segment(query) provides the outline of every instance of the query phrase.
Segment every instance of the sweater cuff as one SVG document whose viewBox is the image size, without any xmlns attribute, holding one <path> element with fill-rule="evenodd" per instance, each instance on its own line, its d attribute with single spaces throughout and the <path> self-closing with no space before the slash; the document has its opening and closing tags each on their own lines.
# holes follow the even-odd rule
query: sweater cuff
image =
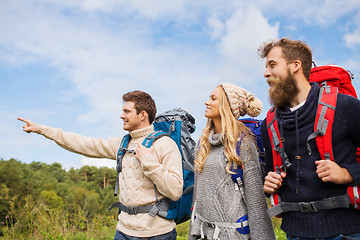
<svg viewBox="0 0 360 240">
<path fill-rule="evenodd" d="M 155 168 L 159 166 L 160 164 L 154 157 L 152 153 L 145 153 L 140 159 L 141 165 L 144 171 L 150 171 Z"/>
<path fill-rule="evenodd" d="M 353 164 L 344 164 L 342 167 L 346 168 L 352 177 L 353 178 L 353 182 L 352 182 L 347 185 L 359 185 L 360 183 L 360 165 L 359 163 L 355 163 Z"/>
<path fill-rule="evenodd" d="M 46 128 L 48 128 L 48 127 L 44 125 L 38 125 L 38 130 L 35 132 L 38 134 L 44 135 L 45 130 L 46 132 Z"/>
</svg>

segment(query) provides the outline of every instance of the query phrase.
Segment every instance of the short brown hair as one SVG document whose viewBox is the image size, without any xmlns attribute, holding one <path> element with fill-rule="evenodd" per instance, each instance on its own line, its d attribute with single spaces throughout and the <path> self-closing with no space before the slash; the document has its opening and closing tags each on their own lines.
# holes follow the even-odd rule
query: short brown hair
<svg viewBox="0 0 360 240">
<path fill-rule="evenodd" d="M 155 117 L 156 113 L 156 106 L 155 102 L 149 94 L 142 91 L 138 90 L 126 93 L 122 96 L 123 101 L 128 102 L 134 102 L 134 106 L 136 110 L 137 114 L 138 114 L 143 110 L 147 112 L 149 117 L 149 123 L 151 124 L 153 121 Z"/>
<path fill-rule="evenodd" d="M 271 50 L 275 47 L 281 47 L 283 53 L 288 64 L 292 63 L 296 60 L 300 60 L 302 64 L 303 73 L 308 80 L 311 71 L 312 63 L 312 52 L 309 46 L 305 43 L 299 40 L 291 40 L 287 38 L 281 38 L 281 39 L 264 43 L 258 50 L 260 57 L 266 58 Z"/>
</svg>

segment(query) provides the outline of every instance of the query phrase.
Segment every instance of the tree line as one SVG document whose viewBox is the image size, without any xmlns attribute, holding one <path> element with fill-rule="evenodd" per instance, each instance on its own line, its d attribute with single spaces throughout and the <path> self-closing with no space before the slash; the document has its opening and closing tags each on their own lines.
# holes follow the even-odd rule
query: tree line
<svg viewBox="0 0 360 240">
<path fill-rule="evenodd" d="M 115 230 L 117 211 L 107 212 L 107 207 L 119 199 L 113 195 L 115 186 L 116 176 L 116 170 L 111 168 L 103 167 L 99 168 L 91 166 L 84 166 L 79 169 L 72 168 L 67 171 L 58 163 L 48 164 L 39 162 L 23 163 L 15 159 L 6 160 L 0 159 L 0 236 L 14 237 L 27 236 L 35 234 L 37 239 L 47 238 L 45 235 L 52 231 L 54 235 L 72 234 L 71 229 L 82 230 L 88 234 L 89 227 L 93 228 L 97 226 L 101 228 L 108 226 L 112 235 Z"/>
<path fill-rule="evenodd" d="M 79 169 L 72 168 L 67 171 L 58 163 L 48 164 L 39 162 L 23 163 L 15 159 L 6 160 L 0 159 L 0 239 L 45 239 L 113 239 L 117 218 L 117 210 L 107 211 L 108 206 L 117 201 L 119 197 L 113 197 L 116 178 L 116 169 L 104 167 L 84 166 Z M 178 239 L 187 239 L 188 228 L 189 222 L 177 225 Z M 281 221 L 277 219 L 274 223 L 275 232 L 279 239 L 286 239 L 285 235 L 279 228 Z"/>
</svg>

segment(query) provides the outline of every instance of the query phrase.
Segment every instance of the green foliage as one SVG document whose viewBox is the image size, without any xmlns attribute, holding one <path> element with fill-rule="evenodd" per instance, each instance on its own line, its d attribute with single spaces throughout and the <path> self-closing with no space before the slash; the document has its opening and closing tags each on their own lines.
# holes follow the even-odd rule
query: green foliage
<svg viewBox="0 0 360 240">
<path fill-rule="evenodd" d="M 177 236 L 177 240 L 187 240 L 188 238 L 188 232 L 190 221 L 188 221 L 183 223 L 182 223 L 176 226 Z"/>
<path fill-rule="evenodd" d="M 104 167 L 100 168 L 85 166 L 80 169 L 72 168 L 66 172 L 58 162 L 50 165 L 38 162 L 33 162 L 29 164 L 24 164 L 14 159 L 6 161 L 0 159 L 0 239 L 45 239 L 64 240 L 73 239 L 79 240 L 96 239 L 113 239 L 117 222 L 117 210 L 108 213 L 107 207 L 118 200 L 113 194 L 116 177 L 116 170 Z M 177 226 L 178 240 L 188 239 L 189 220 Z M 286 234 L 280 230 L 281 219 L 274 218 L 273 222 L 278 240 L 286 239 Z"/>
<path fill-rule="evenodd" d="M 177 238 L 177 240 L 187 240 L 188 238 L 188 233 L 189 225 L 190 221 L 186 221 L 188 222 L 185 222 L 176 226 L 176 230 L 178 235 Z M 274 230 L 276 235 L 276 239 L 279 240 L 286 240 L 286 235 L 280 228 L 281 223 L 281 219 L 279 218 L 273 218 L 273 222 Z"/>
<path fill-rule="evenodd" d="M 115 210 L 112 215 L 107 212 L 107 207 L 117 200 L 113 195 L 114 185 L 116 177 L 116 170 L 108 168 L 98 168 L 86 166 L 80 169 L 71 169 L 66 172 L 58 162 L 50 165 L 38 162 L 33 162 L 29 164 L 24 164 L 14 159 L 6 161 L 0 159 L 0 239 L 109 239 L 113 238 L 117 221 L 117 216 Z"/>
<path fill-rule="evenodd" d="M 0 215 L 1 219 L 5 219 L 4 218 L 7 214 L 11 204 L 11 200 L 9 196 L 9 190 L 5 183 L 1 183 L 3 184 L 0 184 Z"/>
<path fill-rule="evenodd" d="M 0 181 L 1 183 L 5 183 L 9 190 L 9 195 L 12 196 L 23 196 L 25 187 L 25 183 L 22 181 L 23 175 L 23 171 L 22 164 L 14 159 L 11 159 L 8 161 L 1 160 L 0 163 L 1 168 L 0 169 Z"/>
<path fill-rule="evenodd" d="M 47 191 L 49 190 L 44 190 L 40 192 L 40 199 L 42 199 L 47 206 L 52 209 L 61 209 L 64 207 L 64 203 L 62 198 L 61 197 L 57 195 L 57 193 L 53 190 Z"/>
<path fill-rule="evenodd" d="M 286 236 L 285 232 L 282 231 L 281 228 L 280 229 L 282 219 L 280 218 L 274 217 L 272 220 L 273 224 L 276 237 L 277 240 L 285 240 L 287 239 Z"/>
</svg>

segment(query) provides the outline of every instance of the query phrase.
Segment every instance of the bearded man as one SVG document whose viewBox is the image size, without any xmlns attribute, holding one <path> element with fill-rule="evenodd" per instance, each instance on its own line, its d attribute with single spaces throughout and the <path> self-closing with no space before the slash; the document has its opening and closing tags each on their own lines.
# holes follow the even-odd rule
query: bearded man
<svg viewBox="0 0 360 240">
<path fill-rule="evenodd" d="M 360 239 L 360 211 L 351 207 L 341 208 L 335 206 L 325 210 L 321 210 L 314 208 L 306 212 L 301 206 L 314 206 L 328 198 L 334 199 L 345 194 L 349 185 L 360 185 L 360 167 L 355 158 L 356 149 L 360 144 L 360 122 L 358 118 L 360 114 L 360 100 L 346 95 L 338 94 L 337 102 L 332 131 L 332 147 L 334 154 L 334 161 L 321 158 L 314 139 L 309 142 L 313 154 L 309 154 L 306 143 L 310 134 L 314 133 L 314 127 L 320 88 L 317 83 L 309 83 L 312 61 L 312 53 L 309 47 L 303 42 L 284 38 L 279 40 L 266 43 L 259 48 L 259 53 L 262 58 L 266 58 L 266 69 L 264 75 L 270 87 L 269 91 L 270 101 L 275 108 L 278 126 L 282 139 L 282 146 L 289 159 L 289 167 L 283 172 L 274 172 L 272 146 L 267 127 L 267 119 L 262 123 L 261 130 L 262 138 L 266 151 L 266 170 L 267 174 L 264 184 L 264 190 L 268 195 L 278 193 L 281 199 L 280 206 L 289 205 L 300 205 L 299 210 L 286 211 L 281 214 L 283 218 L 281 227 L 287 235 L 287 239 Z"/>
</svg>

